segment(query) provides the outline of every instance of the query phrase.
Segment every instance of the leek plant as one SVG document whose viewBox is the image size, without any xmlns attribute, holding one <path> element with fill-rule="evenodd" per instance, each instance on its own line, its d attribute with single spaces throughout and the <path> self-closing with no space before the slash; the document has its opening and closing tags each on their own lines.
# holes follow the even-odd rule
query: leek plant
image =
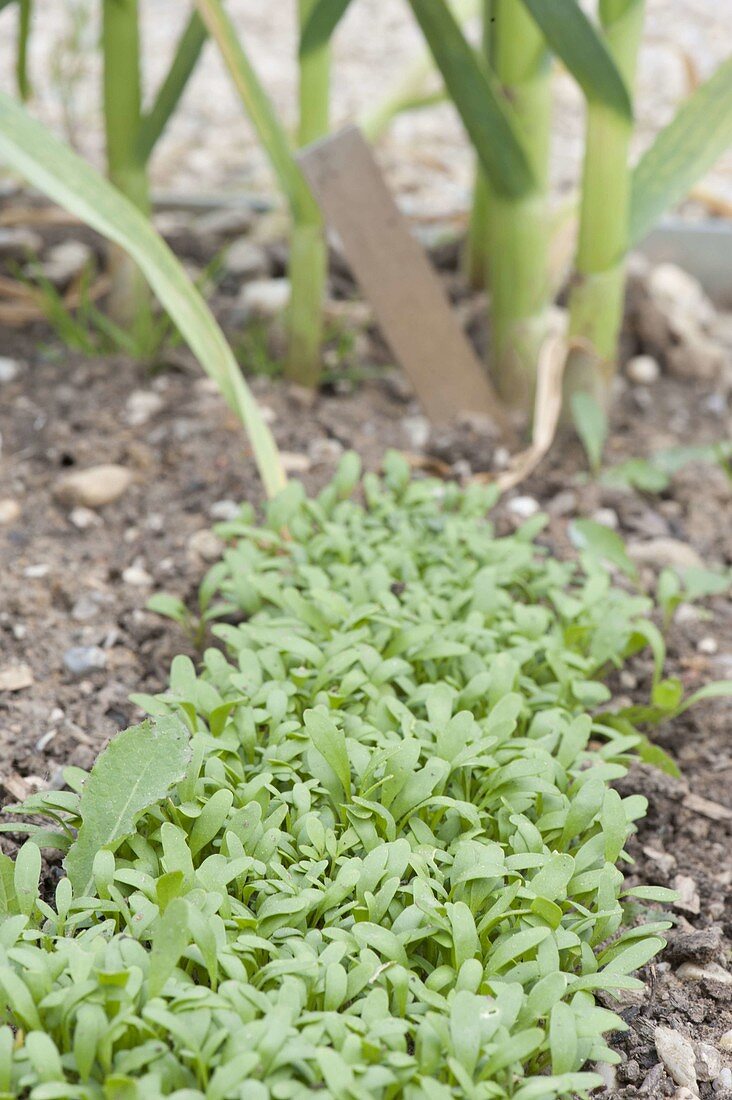
<svg viewBox="0 0 732 1100">
<path fill-rule="evenodd" d="M 551 265 L 552 225 L 546 200 L 546 148 L 551 126 L 547 64 L 556 55 L 579 84 L 587 103 L 586 144 L 580 201 L 579 238 L 569 290 L 569 355 L 564 384 L 567 408 L 576 392 L 588 393 L 602 407 L 608 403 L 623 310 L 626 255 L 670 205 L 680 200 L 732 141 L 732 58 L 706 83 L 700 86 L 633 169 L 628 164 L 633 127 L 633 83 L 643 24 L 644 0 L 599 0 L 597 21 L 589 18 L 575 0 L 484 0 L 484 49 L 477 58 L 457 25 L 446 0 L 409 0 L 475 148 L 480 168 L 470 236 L 469 270 L 479 278 L 484 269 L 491 300 L 491 368 L 496 386 L 508 404 L 528 414 L 547 313 L 553 294 Z"/>
<path fill-rule="evenodd" d="M 531 407 L 533 403 L 537 359 L 547 331 L 548 286 L 547 281 L 549 202 L 548 187 L 550 120 L 550 88 L 551 62 L 546 40 L 526 9 L 514 0 L 491 0 L 484 15 L 484 36 L 490 66 L 500 86 L 500 92 L 521 133 L 534 181 L 527 193 L 517 198 L 493 187 L 489 178 L 480 182 L 477 199 L 482 216 L 482 248 L 478 252 L 485 264 L 485 284 L 489 286 L 493 305 L 491 351 L 497 390 L 509 407 Z"/>
<path fill-rule="evenodd" d="M 200 54 L 206 35 L 203 24 L 195 10 L 191 15 L 176 48 L 170 68 L 148 110 L 143 110 L 138 0 L 102 0 L 103 101 L 108 175 L 111 182 L 145 215 L 149 215 L 148 163 L 155 146 L 176 107 Z M 153 328 L 150 298 L 146 281 L 125 251 L 112 247 L 110 251 L 110 270 L 112 281 L 110 296 L 110 312 L 116 323 L 130 328 L 142 349 L 146 346 Z"/>
<path fill-rule="evenodd" d="M 196 0 L 197 8 L 212 38 L 217 44 L 243 105 L 269 161 L 289 207 L 292 223 L 289 270 L 290 282 L 290 301 L 287 312 L 287 355 L 284 373 L 291 380 L 310 387 L 317 383 L 321 369 L 321 348 L 323 336 L 323 306 L 327 261 L 326 242 L 322 214 L 295 159 L 293 146 L 230 18 L 219 0 Z M 330 62 L 328 37 L 319 35 L 316 42 L 311 42 L 309 28 L 318 0 L 298 0 L 302 47 L 300 51 L 300 114 L 297 143 L 302 146 L 327 134 L 329 119 L 329 76 Z"/>
<path fill-rule="evenodd" d="M 569 398 L 576 392 L 587 393 L 601 409 L 609 404 L 616 346 L 624 310 L 625 258 L 628 245 L 631 176 L 628 167 L 633 126 L 631 116 L 611 109 L 604 102 L 588 102 L 578 241 L 574 278 L 570 294 L 570 336 L 573 342 L 565 374 L 565 389 Z M 599 13 L 606 44 L 631 95 L 642 34 L 645 0 L 600 0 Z"/>
</svg>

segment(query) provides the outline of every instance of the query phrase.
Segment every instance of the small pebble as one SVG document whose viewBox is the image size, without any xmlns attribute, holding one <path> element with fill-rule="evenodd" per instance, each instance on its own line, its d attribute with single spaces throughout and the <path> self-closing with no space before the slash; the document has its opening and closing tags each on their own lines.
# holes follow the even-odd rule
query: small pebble
<svg viewBox="0 0 732 1100">
<path fill-rule="evenodd" d="M 0 669 L 0 692 L 15 692 L 23 690 L 33 685 L 34 679 L 32 669 L 26 664 L 17 664 Z"/>
<path fill-rule="evenodd" d="M 707 1043 L 701 1042 L 696 1044 L 696 1069 L 698 1078 L 703 1081 L 711 1081 L 717 1078 L 722 1068 L 722 1061 L 720 1052 L 715 1047 Z"/>
<path fill-rule="evenodd" d="M 50 571 L 50 566 L 45 563 L 40 563 L 35 565 L 30 565 L 23 570 L 23 574 L 26 578 L 33 579 L 41 579 L 48 575 Z"/>
<path fill-rule="evenodd" d="M 700 609 L 689 603 L 682 603 L 676 610 L 674 617 L 674 621 L 679 625 L 686 625 L 698 623 L 703 615 Z"/>
<path fill-rule="evenodd" d="M 209 509 L 209 514 L 211 518 L 217 521 L 232 521 L 239 518 L 240 514 L 240 506 L 235 500 L 223 499 L 212 503 Z"/>
<path fill-rule="evenodd" d="M 20 372 L 20 363 L 16 360 L 12 358 L 4 356 L 0 356 L 0 384 L 6 384 L 15 380 Z"/>
<path fill-rule="evenodd" d="M 57 482 L 53 494 L 60 503 L 75 506 L 80 506 L 91 509 L 101 507 L 116 500 L 124 494 L 131 484 L 133 479 L 132 471 L 118 464 L 103 464 L 63 475 Z"/>
<path fill-rule="evenodd" d="M 268 276 L 270 267 L 268 254 L 263 248 L 246 237 L 241 237 L 233 242 L 225 254 L 223 264 L 227 273 L 241 279 L 260 279 Z"/>
<path fill-rule="evenodd" d="M 64 288 L 74 279 L 79 277 L 87 266 L 92 262 L 94 253 L 91 248 L 84 242 L 72 239 L 68 239 L 50 248 L 42 265 L 42 272 L 46 279 L 58 288 Z"/>
<path fill-rule="evenodd" d="M 72 675 L 76 677 L 84 676 L 92 672 L 104 669 L 107 663 L 107 654 L 100 646 L 74 646 L 67 649 L 63 655 L 63 663 L 67 671 Z"/>
<path fill-rule="evenodd" d="M 611 1091 L 615 1090 L 617 1086 L 617 1074 L 616 1067 L 604 1062 L 594 1064 L 594 1071 L 599 1074 L 603 1081 L 603 1086 L 606 1090 Z"/>
<path fill-rule="evenodd" d="M 650 564 L 658 567 L 685 568 L 704 568 L 704 563 L 699 554 L 687 543 L 677 539 L 664 537 L 659 537 L 643 542 L 629 543 L 628 548 L 628 553 L 633 560 L 640 564 Z"/>
<path fill-rule="evenodd" d="M 96 616 L 99 609 L 98 604 L 91 596 L 84 594 L 75 602 L 71 610 L 71 616 L 77 621 L 86 621 Z"/>
<path fill-rule="evenodd" d="M 245 233 L 251 228 L 254 218 L 253 210 L 248 206 L 227 207 L 211 210 L 199 216 L 194 223 L 194 229 L 198 234 L 225 237 Z"/>
<path fill-rule="evenodd" d="M 407 437 L 410 447 L 416 451 L 422 451 L 428 442 L 431 428 L 429 420 L 425 417 L 418 415 L 403 418 L 402 423 L 402 427 Z"/>
<path fill-rule="evenodd" d="M 592 519 L 597 523 L 614 530 L 618 528 L 619 524 L 619 519 L 617 514 L 613 508 L 598 508 L 592 515 Z"/>
<path fill-rule="evenodd" d="M 502 446 L 498 446 L 495 450 L 493 457 L 493 464 L 496 470 L 502 470 L 507 469 L 511 461 L 511 454 L 507 447 Z"/>
<path fill-rule="evenodd" d="M 577 509 L 577 494 L 571 490 L 563 490 L 558 493 L 548 502 L 547 509 L 552 516 L 562 517 L 571 514 Z"/>
<path fill-rule="evenodd" d="M 628 379 L 633 383 L 639 385 L 651 385 L 659 380 L 660 372 L 660 368 L 658 363 L 652 356 L 646 355 L 639 355 L 629 360 L 625 369 L 625 373 Z"/>
<path fill-rule="evenodd" d="M 507 502 L 506 508 L 514 515 L 522 519 L 527 519 L 535 514 L 539 511 L 539 504 L 537 500 L 530 496 L 524 495 L 515 497 Z"/>
<path fill-rule="evenodd" d="M 43 240 L 41 236 L 31 229 L 20 227 L 0 227 L 0 257 L 7 259 L 26 259 L 30 256 L 37 255 L 43 247 Z"/>
<path fill-rule="evenodd" d="M 290 283 L 288 279 L 256 279 L 244 284 L 241 290 L 238 301 L 247 316 L 266 320 L 274 318 L 283 312 L 289 303 L 290 297 Z"/>
<path fill-rule="evenodd" d="M 210 529 L 204 528 L 193 533 L 188 540 L 187 546 L 190 553 L 206 562 L 214 562 L 220 558 L 224 550 L 224 544 Z"/>
<path fill-rule="evenodd" d="M 72 509 L 68 516 L 70 521 L 78 530 L 86 530 L 92 527 L 100 526 L 102 522 L 99 516 L 89 508 L 79 506 Z"/>
<path fill-rule="evenodd" d="M 696 1072 L 696 1061 L 693 1047 L 689 1040 L 673 1029 L 659 1025 L 654 1032 L 654 1041 L 657 1053 L 670 1075 L 677 1085 L 690 1089 L 694 1096 L 699 1096 Z"/>
<path fill-rule="evenodd" d="M 125 418 L 128 425 L 133 426 L 143 426 L 165 407 L 162 397 L 153 390 L 135 390 L 130 394 L 125 407 Z"/>
<path fill-rule="evenodd" d="M 714 1090 L 718 1092 L 728 1091 L 732 1091 L 732 1070 L 728 1067 L 724 1067 L 714 1081 L 713 1086 Z"/>
<path fill-rule="evenodd" d="M 682 964 L 675 973 L 681 980 L 703 980 L 716 982 L 722 985 L 732 985 L 732 974 L 723 967 L 717 963 L 711 962 L 703 966 L 688 962 Z"/>
<path fill-rule="evenodd" d="M 725 394 L 719 392 L 715 392 L 705 399 L 704 404 L 707 410 L 715 416 L 720 417 L 724 417 L 727 413 L 729 407 L 727 398 Z"/>
<path fill-rule="evenodd" d="M 157 534 L 163 532 L 165 528 L 165 518 L 161 513 L 151 512 L 145 517 L 145 526 L 147 530 Z"/>
<path fill-rule="evenodd" d="M 122 579 L 124 583 L 134 587 L 150 587 L 154 583 L 151 575 L 142 567 L 138 565 L 133 565 L 126 568 L 122 573 Z"/>
<path fill-rule="evenodd" d="M 718 1043 L 719 1049 L 726 1052 L 732 1052 L 732 1029 L 722 1034 Z"/>
<path fill-rule="evenodd" d="M 308 456 L 314 464 L 334 464 L 339 460 L 343 453 L 344 448 L 338 440 L 330 438 L 316 438 L 308 445 Z"/>
<path fill-rule="evenodd" d="M 297 474 L 306 472 L 310 470 L 312 464 L 310 459 L 307 455 L 295 452 L 281 452 L 280 455 L 282 465 L 286 473 L 291 474 Z"/>
<path fill-rule="evenodd" d="M 21 509 L 19 503 L 11 498 L 0 499 L 0 525 L 8 525 L 13 523 L 21 516 Z"/>
<path fill-rule="evenodd" d="M 700 910 L 700 900 L 696 883 L 690 876 L 679 874 L 673 880 L 672 886 L 679 896 L 673 904 L 674 908 L 694 914 L 699 914 Z"/>
<path fill-rule="evenodd" d="M 717 653 L 718 649 L 718 643 L 716 639 L 710 636 L 706 636 L 699 641 L 697 645 L 697 649 L 699 653 L 707 655 L 713 655 Z"/>
</svg>

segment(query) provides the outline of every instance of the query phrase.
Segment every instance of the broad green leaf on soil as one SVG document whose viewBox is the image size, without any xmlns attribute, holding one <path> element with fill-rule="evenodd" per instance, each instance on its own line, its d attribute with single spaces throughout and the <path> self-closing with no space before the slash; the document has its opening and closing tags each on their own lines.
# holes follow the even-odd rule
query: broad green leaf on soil
<svg viewBox="0 0 732 1100">
<path fill-rule="evenodd" d="M 601 34 L 575 0 L 522 0 L 540 28 L 550 48 L 561 60 L 580 86 L 590 102 L 602 103 L 628 119 L 632 118 L 632 106 L 627 87 Z"/>
<path fill-rule="evenodd" d="M 215 382 L 244 425 L 250 439 L 259 470 L 268 494 L 273 495 L 283 487 L 286 480 L 272 435 L 262 417 L 225 337 L 206 304 L 171 251 L 141 213 L 92 167 L 56 138 L 11 97 L 0 93 L 0 159 L 24 176 L 31 184 L 104 236 L 126 250 L 140 267 L 160 301 L 206 372 Z"/>
<path fill-rule="evenodd" d="M 634 578 L 637 574 L 635 566 L 628 554 L 624 543 L 620 536 L 613 530 L 595 521 L 587 519 L 577 519 L 571 524 L 570 533 L 573 542 L 579 548 L 597 558 L 610 562 L 627 575 Z"/>
<path fill-rule="evenodd" d="M 601 465 L 603 452 L 608 432 L 608 424 L 607 417 L 601 406 L 588 392 L 577 392 L 572 397 L 571 405 L 574 425 L 585 450 L 591 470 L 596 475 Z"/>
<path fill-rule="evenodd" d="M 309 15 L 306 20 L 300 39 L 299 50 L 301 56 L 314 52 L 328 43 L 338 24 L 349 5 L 350 0 L 315 0 Z"/>
<path fill-rule="evenodd" d="M 660 132 L 634 169 L 632 180 L 629 247 L 637 245 L 666 211 L 684 198 L 694 183 L 704 175 L 732 143 L 732 56 L 722 63 L 710 79 L 700 86 L 682 106 L 671 122 Z"/>
<path fill-rule="evenodd" d="M 494 79 L 481 68 L 456 19 L 445 0 L 408 0 L 426 39 L 453 102 L 470 137 L 482 166 L 495 191 L 510 198 L 518 198 L 531 192 L 537 184 L 517 127 Z"/>
<path fill-rule="evenodd" d="M 133 831 L 138 816 L 147 808 L 165 796 L 174 783 L 183 778 L 190 753 L 188 733 L 182 722 L 174 717 L 148 720 L 124 731 L 114 738 L 98 758 L 83 789 L 79 807 L 82 823 L 64 862 L 66 872 L 77 896 L 84 894 L 91 880 L 94 857 L 101 849 L 113 846 Z"/>
</svg>

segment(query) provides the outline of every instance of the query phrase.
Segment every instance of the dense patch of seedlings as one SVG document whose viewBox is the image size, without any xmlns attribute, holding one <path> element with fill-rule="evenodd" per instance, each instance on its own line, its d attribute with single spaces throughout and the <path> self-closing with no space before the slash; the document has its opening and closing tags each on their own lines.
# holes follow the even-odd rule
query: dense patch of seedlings
<svg viewBox="0 0 732 1100">
<path fill-rule="evenodd" d="M 620 796 L 611 786 L 643 740 L 627 722 L 597 711 L 610 699 L 601 677 L 648 640 L 647 601 L 611 585 L 606 572 L 589 556 L 578 566 L 554 560 L 533 542 L 543 521 L 537 516 L 511 537 L 496 538 L 485 518 L 492 492 L 410 479 L 406 464 L 392 455 L 384 479 L 363 478 L 363 505 L 349 499 L 359 480 L 358 463 L 349 455 L 332 484 L 311 501 L 295 483 L 269 505 L 266 525 L 256 527 L 248 511 L 224 528 L 232 544 L 204 584 L 203 605 L 223 647 L 207 649 L 200 673 L 186 657 L 175 659 L 168 693 L 140 699 L 154 717 L 115 738 L 89 775 L 71 769 L 68 792 L 41 792 L 24 808 L 52 820 L 26 842 L 15 862 L 0 860 L 0 1001 L 7 1026 L 0 1030 L 0 1096 L 50 1098 L 296 1098 L 503 1098 L 543 1100 L 585 1092 L 601 1079 L 582 1069 L 589 1061 L 616 1061 L 604 1038 L 623 1021 L 595 1003 L 594 992 L 638 986 L 631 974 L 659 950 L 664 923 L 625 928 L 620 859 L 645 799 Z M 38 896 L 40 853 L 34 841 L 66 851 L 66 871 L 51 905 Z"/>
</svg>

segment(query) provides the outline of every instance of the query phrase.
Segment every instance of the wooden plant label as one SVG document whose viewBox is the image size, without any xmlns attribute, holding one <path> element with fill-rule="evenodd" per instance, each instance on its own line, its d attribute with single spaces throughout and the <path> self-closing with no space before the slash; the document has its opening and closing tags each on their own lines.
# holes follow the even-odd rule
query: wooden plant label
<svg viewBox="0 0 732 1100">
<path fill-rule="evenodd" d="M 506 417 L 484 371 L 444 293 L 440 281 L 419 242 L 414 237 L 390 193 L 368 144 L 354 125 L 299 152 L 298 160 L 328 223 L 339 233 L 347 259 L 363 292 L 371 304 L 384 337 L 408 375 L 427 416 L 435 423 L 445 423 L 464 411 L 482 413 L 504 426 Z"/>
</svg>

